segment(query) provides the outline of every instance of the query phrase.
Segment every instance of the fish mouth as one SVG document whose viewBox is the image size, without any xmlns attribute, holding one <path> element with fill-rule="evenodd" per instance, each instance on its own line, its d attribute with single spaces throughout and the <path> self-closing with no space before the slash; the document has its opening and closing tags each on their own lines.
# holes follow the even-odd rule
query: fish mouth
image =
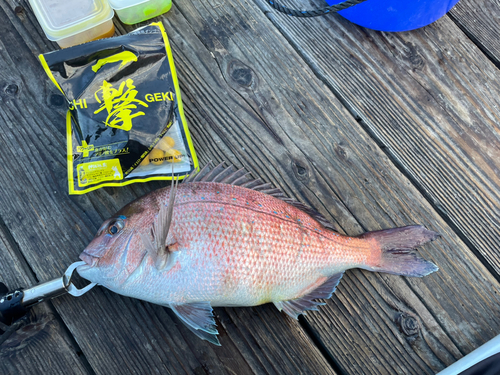
<svg viewBox="0 0 500 375">
<path fill-rule="evenodd" d="M 84 251 L 80 254 L 79 258 L 86 263 L 88 268 L 91 268 L 96 266 L 99 260 L 99 258 L 92 256 Z"/>
</svg>

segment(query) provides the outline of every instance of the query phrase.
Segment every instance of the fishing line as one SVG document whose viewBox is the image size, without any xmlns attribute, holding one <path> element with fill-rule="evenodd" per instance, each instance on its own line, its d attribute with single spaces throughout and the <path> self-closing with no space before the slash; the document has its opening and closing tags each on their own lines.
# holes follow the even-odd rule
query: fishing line
<svg viewBox="0 0 500 375">
<path fill-rule="evenodd" d="M 366 1 L 368 0 L 347 0 L 337 4 L 323 8 L 310 10 L 297 10 L 288 8 L 271 0 L 266 0 L 271 6 L 278 11 L 291 16 L 298 17 L 315 17 L 325 15 L 332 12 L 338 12 L 342 10 L 346 9 Z"/>
</svg>

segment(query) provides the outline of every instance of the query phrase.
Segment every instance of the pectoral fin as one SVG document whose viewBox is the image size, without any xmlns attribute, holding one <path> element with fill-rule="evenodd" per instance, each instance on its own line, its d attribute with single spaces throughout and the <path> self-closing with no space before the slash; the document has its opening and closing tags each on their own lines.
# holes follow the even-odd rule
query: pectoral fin
<svg viewBox="0 0 500 375">
<path fill-rule="evenodd" d="M 196 303 L 175 305 L 171 304 L 170 307 L 184 324 L 195 334 L 202 339 L 206 340 L 216 345 L 221 346 L 217 337 L 218 333 L 215 322 L 211 306 L 209 302 L 198 302 Z"/>
<path fill-rule="evenodd" d="M 142 241 L 148 253 L 153 259 L 155 266 L 158 270 L 169 270 L 175 263 L 178 249 L 175 243 L 167 245 L 167 238 L 172 220 L 176 192 L 177 190 L 178 180 L 173 179 L 171 187 L 168 204 L 162 204 L 156 219 L 151 230 L 152 238 L 147 234 L 141 234 Z"/>
<path fill-rule="evenodd" d="M 306 314 L 306 310 L 311 310 L 318 311 L 317 306 L 323 305 L 325 303 L 314 301 L 316 299 L 330 299 L 343 275 L 343 271 L 332 276 L 324 283 L 303 297 L 291 300 L 275 302 L 274 303 L 278 310 L 283 311 L 291 317 L 297 319 L 300 314 Z"/>
</svg>

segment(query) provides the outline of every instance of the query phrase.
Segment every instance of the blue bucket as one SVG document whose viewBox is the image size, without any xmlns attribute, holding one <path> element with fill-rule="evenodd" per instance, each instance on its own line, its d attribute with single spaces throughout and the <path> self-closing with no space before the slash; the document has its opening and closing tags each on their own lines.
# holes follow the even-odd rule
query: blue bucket
<svg viewBox="0 0 500 375">
<path fill-rule="evenodd" d="M 369 0 L 337 13 L 352 22 L 361 26 L 375 30 L 392 32 L 413 30 L 430 24 L 446 14 L 459 0 Z M 326 0 L 329 5 L 339 4 L 344 0 Z"/>
</svg>

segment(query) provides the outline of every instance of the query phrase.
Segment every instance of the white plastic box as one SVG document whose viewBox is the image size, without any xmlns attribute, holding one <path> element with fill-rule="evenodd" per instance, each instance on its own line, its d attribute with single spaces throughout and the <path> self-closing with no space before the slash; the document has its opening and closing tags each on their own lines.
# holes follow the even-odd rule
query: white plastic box
<svg viewBox="0 0 500 375">
<path fill-rule="evenodd" d="M 114 26 L 112 20 L 114 13 L 107 0 L 29 0 L 35 14 L 48 39 L 57 42 L 61 48 L 64 48 L 84 43 L 89 41 L 113 36 L 114 32 Z"/>
<path fill-rule="evenodd" d="M 109 0 L 110 5 L 115 11 L 122 23 L 129 24 L 134 24 L 153 18 L 170 10 L 172 4 L 172 0 Z"/>
</svg>

